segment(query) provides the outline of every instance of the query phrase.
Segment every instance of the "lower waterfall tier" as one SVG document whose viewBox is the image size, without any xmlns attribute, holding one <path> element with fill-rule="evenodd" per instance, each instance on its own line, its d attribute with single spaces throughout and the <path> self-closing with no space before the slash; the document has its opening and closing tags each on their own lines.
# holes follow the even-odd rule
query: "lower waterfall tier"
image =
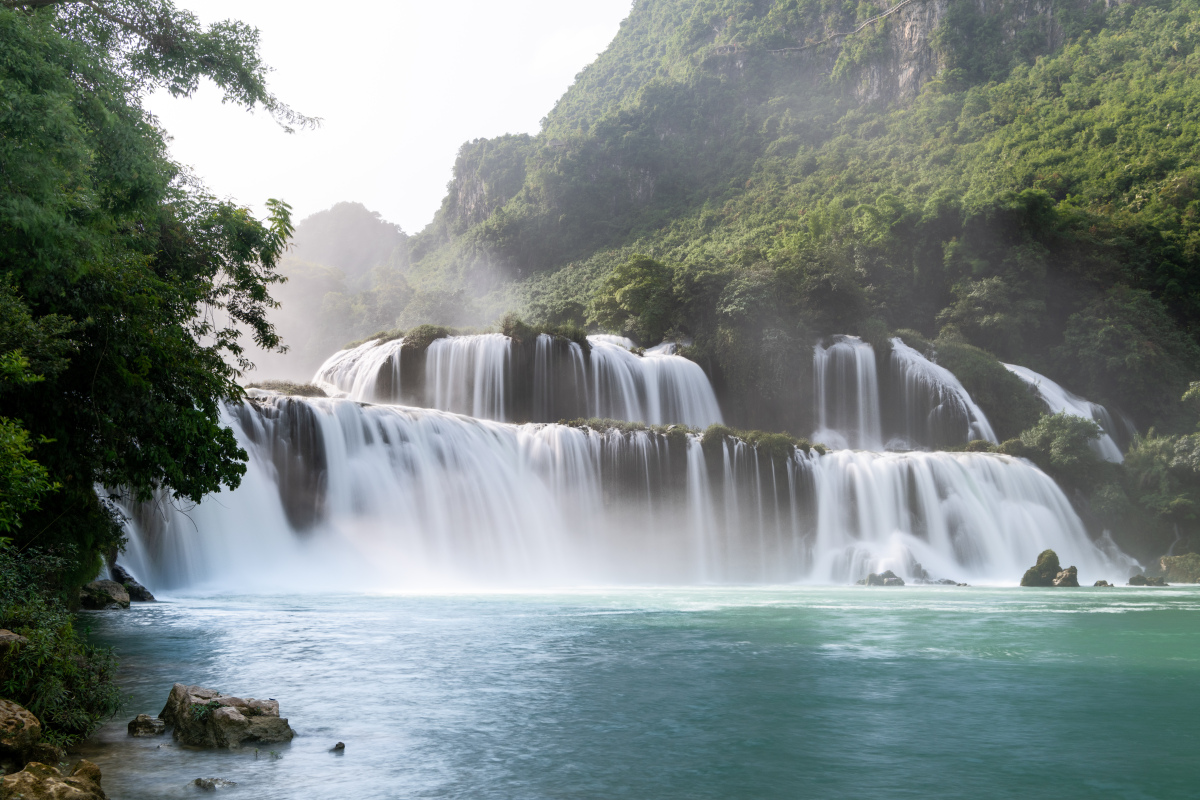
<svg viewBox="0 0 1200 800">
<path fill-rule="evenodd" d="M 1087 580 L 1125 578 L 1132 563 L 1113 548 L 1095 545 L 1055 482 L 1030 464 L 1007 456 L 963 453 L 764 452 L 737 440 L 672 433 L 602 431 L 549 424 L 509 425 L 427 410 L 271 395 L 226 408 L 226 419 L 251 457 L 242 487 L 185 509 L 164 501 L 128 508 L 130 544 L 124 561 L 154 589 L 201 587 L 246 590 L 285 588 L 408 590 L 456 587 L 525 587 L 615 583 L 792 582 L 846 583 L 889 568 L 906 577 L 1014 584 L 1043 548 L 1053 548 Z"/>
</svg>

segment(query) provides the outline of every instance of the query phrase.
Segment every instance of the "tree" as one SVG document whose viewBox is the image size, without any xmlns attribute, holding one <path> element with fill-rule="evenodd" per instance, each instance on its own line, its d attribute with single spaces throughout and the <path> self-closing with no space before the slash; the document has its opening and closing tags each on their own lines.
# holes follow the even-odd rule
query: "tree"
<svg viewBox="0 0 1200 800">
<path fill-rule="evenodd" d="M 646 255 L 634 254 L 623 264 L 618 265 L 609 276 L 591 304 L 590 315 L 595 322 L 608 329 L 631 334 L 644 346 L 660 343 L 671 324 L 676 304 L 672 289 L 673 270 Z"/>
<path fill-rule="evenodd" d="M 272 199 L 265 222 L 233 203 L 217 201 L 167 157 L 163 133 L 140 103 L 150 89 L 163 86 L 179 96 L 192 93 L 203 75 L 221 86 L 228 101 L 265 109 L 287 129 L 318 122 L 292 111 L 267 91 L 256 30 L 232 21 L 201 29 L 194 16 L 163 0 L 5 2 L 0 9 L 0 269 L 9 289 L 0 298 L 0 353 L 28 359 L 36 379 L 8 384 L 0 395 L 0 414 L 29 432 L 1 454 L 9 470 L 31 455 L 46 471 L 45 479 L 62 485 L 52 509 L 25 508 L 21 527 L 13 532 L 18 546 L 71 544 L 78 555 L 75 569 L 60 577 L 68 583 L 94 575 L 99 554 L 119 544 L 119 514 L 93 490 L 97 484 L 143 501 L 160 491 L 192 500 L 239 483 L 246 455 L 220 417 L 222 402 L 243 396 L 237 380 L 251 365 L 240 342 L 242 329 L 264 350 L 283 347 L 266 315 L 275 305 L 269 289 L 284 279 L 275 271 L 292 231 L 289 206 Z"/>
</svg>

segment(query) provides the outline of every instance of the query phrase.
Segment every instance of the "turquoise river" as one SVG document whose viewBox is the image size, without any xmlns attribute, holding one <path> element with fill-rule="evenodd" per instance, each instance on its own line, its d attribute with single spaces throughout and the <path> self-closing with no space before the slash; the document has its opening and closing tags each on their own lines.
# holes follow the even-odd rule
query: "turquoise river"
<svg viewBox="0 0 1200 800">
<path fill-rule="evenodd" d="M 1200 587 L 1090 589 L 787 587 L 766 588 L 626 588 L 537 594 L 176 596 L 123 613 L 85 614 L 93 640 L 116 647 L 129 700 L 124 713 L 80 752 L 100 764 L 110 798 L 133 800 L 199 797 L 193 778 L 215 777 L 237 782 L 218 793 L 226 798 L 833 798 L 876 797 L 965 798 L 1180 798 L 1200 796 Z M 234 695 L 277 698 L 298 735 L 292 743 L 265 750 L 206 752 L 175 747 L 169 736 L 132 740 L 123 727 L 138 712 L 157 714 L 175 681 L 206 685 Z M 346 742 L 343 756 L 328 752 L 336 741 Z"/>
</svg>

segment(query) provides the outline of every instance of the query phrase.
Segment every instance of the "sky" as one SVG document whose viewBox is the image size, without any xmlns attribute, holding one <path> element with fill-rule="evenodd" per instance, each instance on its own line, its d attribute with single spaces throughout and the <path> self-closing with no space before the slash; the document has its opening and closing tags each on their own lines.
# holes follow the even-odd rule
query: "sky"
<svg viewBox="0 0 1200 800">
<path fill-rule="evenodd" d="M 234 17 L 260 29 L 263 59 L 274 69 L 268 85 L 280 99 L 302 113 L 323 118 L 321 129 L 286 134 L 267 114 L 221 103 L 221 91 L 207 83 L 191 98 L 176 98 L 159 91 L 146 103 L 170 136 L 173 158 L 192 169 L 216 195 L 230 197 L 262 214 L 264 200 L 275 196 L 293 205 L 296 221 L 341 201 L 357 201 L 413 234 L 430 222 L 443 197 L 459 145 L 471 139 L 540 130 L 540 122 L 580 71 L 608 45 L 631 8 L 632 0 L 390 0 L 365 0 L 345 6 L 301 0 L 177 0 L 206 24 Z"/>
</svg>

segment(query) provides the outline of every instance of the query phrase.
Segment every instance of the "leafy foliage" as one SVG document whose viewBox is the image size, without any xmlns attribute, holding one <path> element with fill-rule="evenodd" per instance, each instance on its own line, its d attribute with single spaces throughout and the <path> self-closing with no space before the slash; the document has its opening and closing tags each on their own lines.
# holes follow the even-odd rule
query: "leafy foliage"
<svg viewBox="0 0 1200 800">
<path fill-rule="evenodd" d="M 27 638 L 27 643 L 0 645 L 0 694 L 28 708 L 43 723 L 44 739 L 51 744 L 67 745 L 87 737 L 120 708 L 121 697 L 115 682 L 116 660 L 111 651 L 87 645 L 77 631 L 61 595 L 58 576 L 77 559 L 33 548 L 20 555 L 10 547 L 0 547 L 0 626 Z"/>
</svg>

